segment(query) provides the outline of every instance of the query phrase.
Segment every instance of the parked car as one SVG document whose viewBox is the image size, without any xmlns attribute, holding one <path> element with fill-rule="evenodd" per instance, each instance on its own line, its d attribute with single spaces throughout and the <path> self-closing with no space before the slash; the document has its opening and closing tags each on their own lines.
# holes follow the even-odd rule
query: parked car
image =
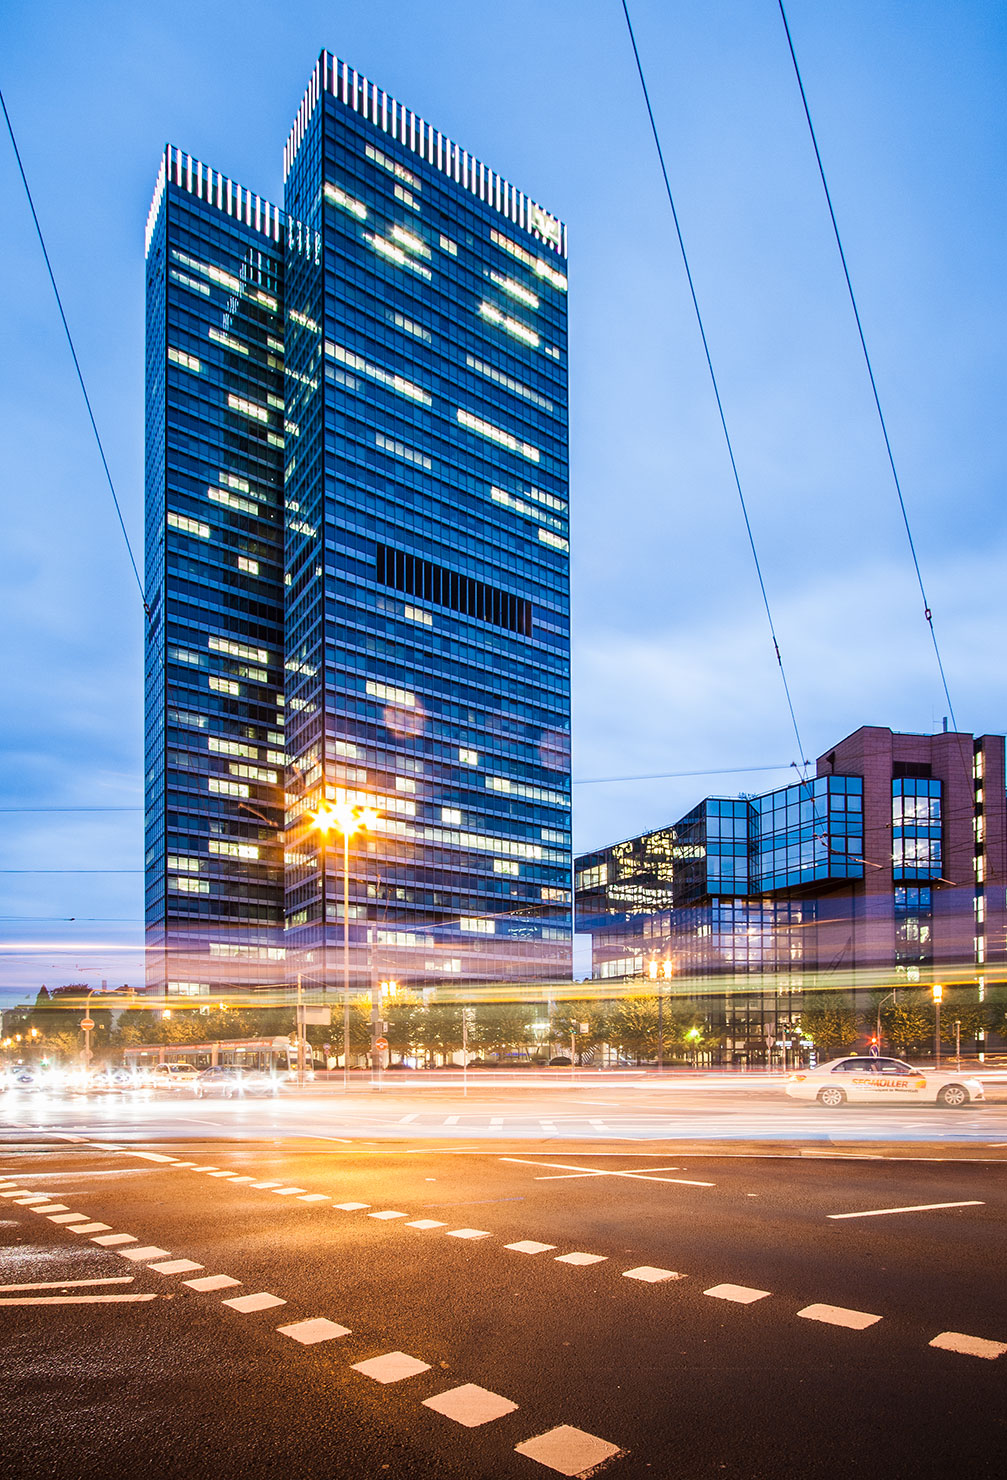
<svg viewBox="0 0 1007 1480">
<path fill-rule="evenodd" d="M 915 1068 L 900 1060 L 884 1057 L 845 1057 L 830 1061 L 814 1069 L 796 1071 L 789 1076 L 785 1087 L 788 1097 L 805 1100 L 815 1100 L 827 1107 L 836 1108 L 848 1102 L 862 1103 L 907 1102 L 938 1104 L 947 1108 L 962 1108 L 972 1102 L 985 1100 L 982 1082 L 968 1075 Z"/>
</svg>

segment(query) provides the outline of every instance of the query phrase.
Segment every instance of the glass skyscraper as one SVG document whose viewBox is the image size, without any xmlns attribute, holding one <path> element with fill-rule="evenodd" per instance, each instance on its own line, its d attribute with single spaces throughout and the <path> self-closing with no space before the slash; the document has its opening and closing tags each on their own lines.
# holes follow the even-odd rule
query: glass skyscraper
<svg viewBox="0 0 1007 1480">
<path fill-rule="evenodd" d="M 154 983 L 277 979 L 280 954 L 310 982 L 333 981 L 344 936 L 342 850 L 337 834 L 325 845 L 310 820 L 323 799 L 364 803 L 379 813 L 375 827 L 351 840 L 349 930 L 355 981 L 390 975 L 417 983 L 570 972 L 569 628 L 565 233 L 559 221 L 327 52 L 319 58 L 285 150 L 285 214 L 169 149 L 150 220 L 148 258 L 148 931 Z M 285 777 L 285 884 L 280 827 Z"/>
</svg>

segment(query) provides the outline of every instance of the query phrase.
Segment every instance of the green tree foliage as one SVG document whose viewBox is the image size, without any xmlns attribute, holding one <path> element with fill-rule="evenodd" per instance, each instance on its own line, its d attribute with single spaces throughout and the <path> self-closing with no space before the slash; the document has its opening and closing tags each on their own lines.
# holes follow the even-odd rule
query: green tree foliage
<svg viewBox="0 0 1007 1480">
<path fill-rule="evenodd" d="M 539 1014 L 536 1005 L 520 1003 L 489 1003 L 476 1006 L 474 1024 L 469 1036 L 470 1046 L 482 1052 L 498 1055 L 515 1050 L 527 1049 L 537 1041 L 531 1024 Z"/>
<path fill-rule="evenodd" d="M 934 1041 L 935 1023 L 933 1003 L 927 991 L 899 990 L 898 1002 L 886 1004 L 881 1013 L 884 1044 L 900 1056 L 913 1056 L 932 1052 Z"/>
<path fill-rule="evenodd" d="M 636 1063 L 655 1057 L 657 1045 L 658 1008 L 656 996 L 641 996 L 621 998 L 614 1006 L 608 1020 L 607 1030 L 610 1042 L 625 1055 L 634 1058 Z"/>
<path fill-rule="evenodd" d="M 814 1002 L 802 1010 L 800 1017 L 800 1028 L 803 1035 L 813 1041 L 820 1055 L 829 1058 L 838 1056 L 852 1049 L 862 1022 L 861 1016 L 844 999 L 826 1000 Z"/>
<path fill-rule="evenodd" d="M 418 1045 L 426 1056 L 428 1063 L 433 1062 L 436 1056 L 447 1057 L 461 1050 L 462 1044 L 462 1006 L 454 1004 L 432 1003 L 425 1008 L 418 1022 Z"/>
</svg>

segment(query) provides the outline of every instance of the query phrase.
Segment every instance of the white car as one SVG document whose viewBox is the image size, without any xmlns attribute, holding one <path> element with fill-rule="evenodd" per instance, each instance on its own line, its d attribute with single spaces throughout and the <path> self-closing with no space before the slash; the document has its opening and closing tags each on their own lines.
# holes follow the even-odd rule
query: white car
<svg viewBox="0 0 1007 1480">
<path fill-rule="evenodd" d="M 984 1100 L 983 1085 L 977 1078 L 962 1074 L 916 1069 L 902 1061 L 887 1057 L 844 1057 L 827 1062 L 814 1069 L 796 1071 L 789 1076 L 786 1085 L 786 1094 L 795 1099 L 816 1100 L 825 1106 L 835 1108 L 847 1103 L 915 1102 L 937 1104 L 947 1108 L 962 1108 L 971 1102 Z"/>
<path fill-rule="evenodd" d="M 171 1063 L 169 1064 L 160 1064 L 154 1067 L 151 1078 L 151 1084 L 154 1090 L 187 1091 L 193 1094 L 200 1072 L 192 1065 L 185 1063 Z"/>
</svg>

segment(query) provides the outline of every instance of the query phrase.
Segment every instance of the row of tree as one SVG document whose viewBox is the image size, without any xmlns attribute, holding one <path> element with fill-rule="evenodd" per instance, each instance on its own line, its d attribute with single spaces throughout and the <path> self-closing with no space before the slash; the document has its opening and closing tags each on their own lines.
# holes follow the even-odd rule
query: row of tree
<svg viewBox="0 0 1007 1480">
<path fill-rule="evenodd" d="M 557 1004 L 550 1013 L 539 1003 L 478 1003 L 473 1006 L 424 1002 L 421 996 L 405 994 L 381 1005 L 392 1061 L 410 1060 L 433 1064 L 458 1054 L 466 1041 L 471 1056 L 496 1060 L 506 1055 L 540 1062 L 558 1054 L 597 1061 L 600 1051 L 638 1064 L 655 1059 L 661 1044 L 666 1061 L 697 1062 L 701 1057 L 716 1056 L 728 1041 L 739 1047 L 739 1030 L 729 1022 L 713 1022 L 699 1005 L 646 993 L 613 1001 L 582 1000 Z M 136 1045 L 182 1045 L 242 1039 L 270 1039 L 294 1033 L 294 1007 L 240 1008 L 223 1005 L 173 1009 L 169 1012 L 139 1006 L 92 1010 L 91 1049 L 96 1060 L 107 1060 Z M 779 1034 L 791 1041 L 810 1040 L 822 1058 L 853 1050 L 876 1030 L 878 996 L 865 1006 L 855 1005 L 846 997 L 831 995 L 810 1001 Z M 6 1013 L 3 1043 L 17 1056 L 74 1060 L 82 1051 L 81 1007 L 46 1003 Z M 934 1005 L 928 989 L 900 989 L 897 1000 L 884 1002 L 881 1009 L 882 1049 L 904 1056 L 932 1053 L 936 1023 Z M 948 991 L 942 1004 L 941 1036 L 944 1046 L 954 1045 L 957 1025 L 963 1050 L 971 1053 L 990 1033 L 1007 1033 L 1007 1016 L 1002 998 L 977 1003 L 975 988 Z M 363 995 L 352 1004 L 351 1052 L 365 1055 L 371 1043 L 371 1003 Z M 330 1025 L 313 1025 L 306 1030 L 313 1045 L 342 1051 L 342 1008 L 336 1004 Z M 765 1033 L 748 1042 L 749 1053 L 765 1053 Z"/>
</svg>

